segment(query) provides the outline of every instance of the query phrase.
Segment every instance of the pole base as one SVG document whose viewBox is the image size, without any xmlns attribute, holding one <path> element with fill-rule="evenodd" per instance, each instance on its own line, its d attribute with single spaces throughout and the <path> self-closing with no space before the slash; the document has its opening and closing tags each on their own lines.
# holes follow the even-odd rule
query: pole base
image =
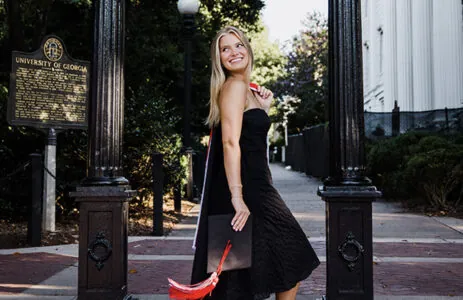
<svg viewBox="0 0 463 300">
<path fill-rule="evenodd" d="M 345 186 L 322 186 L 318 188 L 318 193 L 326 203 L 326 247 L 327 255 L 326 266 L 327 270 L 326 295 L 324 299 L 367 300 L 373 299 L 373 271 L 372 226 L 372 202 L 382 194 L 373 186 L 343 185 Z"/>
<path fill-rule="evenodd" d="M 121 186 L 92 186 L 88 187 L 77 187 L 75 192 L 70 193 L 70 196 L 75 198 L 79 205 L 80 214 L 79 229 L 78 299 L 98 300 L 107 299 L 122 300 L 127 294 L 127 263 L 128 223 L 128 202 L 135 191 L 129 190 Z"/>
<path fill-rule="evenodd" d="M 81 186 L 125 186 L 129 184 L 129 180 L 124 177 L 120 176 L 121 177 L 88 177 L 84 179 L 81 183 Z"/>
</svg>

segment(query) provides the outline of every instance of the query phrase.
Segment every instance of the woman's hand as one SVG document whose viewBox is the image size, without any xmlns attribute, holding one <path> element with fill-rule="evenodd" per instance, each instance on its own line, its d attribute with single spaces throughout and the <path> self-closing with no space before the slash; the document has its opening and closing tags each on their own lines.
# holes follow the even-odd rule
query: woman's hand
<svg viewBox="0 0 463 300">
<path fill-rule="evenodd" d="M 242 197 L 243 196 L 233 196 L 231 200 L 233 206 L 235 210 L 235 215 L 233 219 L 231 224 L 234 230 L 237 231 L 242 231 L 250 214 L 250 212 Z"/>
<path fill-rule="evenodd" d="M 263 109 L 267 112 L 268 112 L 270 107 L 273 100 L 273 92 L 270 90 L 264 87 L 260 86 L 258 86 L 258 91 L 253 91 L 253 93 L 261 105 Z"/>
</svg>

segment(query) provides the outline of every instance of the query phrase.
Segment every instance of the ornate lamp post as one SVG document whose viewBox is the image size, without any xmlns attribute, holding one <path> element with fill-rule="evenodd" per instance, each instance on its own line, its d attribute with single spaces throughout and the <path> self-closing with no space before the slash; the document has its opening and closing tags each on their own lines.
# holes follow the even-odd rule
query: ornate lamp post
<svg viewBox="0 0 463 300">
<path fill-rule="evenodd" d="M 373 299 L 372 244 L 372 201 L 381 195 L 365 175 L 363 100 L 361 25 L 360 0 L 329 0 L 329 86 L 330 140 L 330 176 L 319 189 L 318 193 L 326 203 L 327 257 L 327 299 L 364 300 Z"/>
<path fill-rule="evenodd" d="M 194 31 L 194 16 L 198 11 L 200 3 L 198 0 L 179 0 L 177 4 L 179 12 L 183 15 L 184 27 L 185 55 L 184 53 L 184 115 L 183 119 L 184 123 L 183 140 L 183 148 L 188 158 L 188 169 L 187 192 L 187 197 L 191 202 L 193 199 L 193 150 L 191 146 L 190 128 L 191 118 L 191 78 L 192 60 L 191 56 L 192 50 L 192 39 Z"/>
<path fill-rule="evenodd" d="M 75 197 L 80 206 L 78 292 L 79 299 L 110 299 L 121 300 L 127 297 L 127 242 L 128 220 L 128 200 L 133 193 L 128 185 L 128 180 L 123 176 L 121 158 L 123 125 L 124 73 L 124 37 L 125 1 L 117 0 L 99 0 L 93 2 L 95 14 L 92 71 L 92 92 L 89 116 L 88 160 L 87 177 L 71 196 Z"/>
</svg>

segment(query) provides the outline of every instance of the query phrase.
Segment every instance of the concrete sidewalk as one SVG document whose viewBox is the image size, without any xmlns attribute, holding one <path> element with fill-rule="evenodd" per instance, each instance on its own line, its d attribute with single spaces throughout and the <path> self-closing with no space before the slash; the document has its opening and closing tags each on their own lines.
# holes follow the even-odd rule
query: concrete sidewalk
<svg viewBox="0 0 463 300">
<path fill-rule="evenodd" d="M 374 262 L 374 284 L 375 298 L 380 300 L 463 299 L 463 220 L 451 218 L 437 218 L 404 212 L 398 205 L 379 200 L 373 204 Z M 76 299 L 77 289 L 77 253 L 78 245 L 64 245 L 47 247 L 0 250 L 0 299 Z M 176 225 L 168 237 L 129 237 L 129 263 L 128 286 L 129 292 L 137 299 L 167 299 L 167 276 L 181 282 L 188 283 L 190 275 L 193 255 L 191 248 L 199 207 L 195 206 L 181 224 Z M 311 300 L 320 299 L 325 290 L 326 273 L 325 256 L 325 203 L 315 194 L 320 182 L 303 174 L 287 170 L 280 165 L 271 165 L 274 184 L 301 225 L 320 258 L 322 263 L 306 281 L 302 282 L 297 300 Z"/>
</svg>

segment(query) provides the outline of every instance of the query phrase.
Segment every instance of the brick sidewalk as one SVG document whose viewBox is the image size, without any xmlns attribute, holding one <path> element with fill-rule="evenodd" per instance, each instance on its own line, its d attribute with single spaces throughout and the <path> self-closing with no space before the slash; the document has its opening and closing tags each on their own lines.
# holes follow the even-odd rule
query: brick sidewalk
<svg viewBox="0 0 463 300">
<path fill-rule="evenodd" d="M 463 221 L 451 218 L 433 218 L 404 212 L 394 204 L 378 201 L 373 204 L 374 256 L 374 287 L 375 299 L 387 300 L 408 299 L 412 300 L 463 299 L 463 235 L 461 231 Z M 30 296 L 35 299 L 75 299 L 77 282 L 77 245 L 66 245 L 62 246 L 5 250 L 0 250 L 0 299 L 27 299 L 22 297 Z M 167 238 L 147 237 L 129 237 L 128 285 L 129 293 L 140 295 L 140 299 L 165 300 L 168 286 L 166 277 L 171 277 L 179 282 L 189 283 L 193 253 L 191 248 L 198 209 L 197 205 L 190 214 Z M 324 204 L 316 194 L 319 182 L 300 173 L 288 171 L 277 165 L 271 165 L 275 185 L 306 233 L 320 258 L 322 263 L 307 280 L 303 281 L 299 293 L 298 300 L 315 300 L 325 293 L 326 270 L 325 257 L 325 219 Z M 46 297 L 59 295 L 63 297 Z"/>
<path fill-rule="evenodd" d="M 463 296 L 463 283 L 461 277 L 463 266 L 463 243 L 396 243 L 374 242 L 374 287 L 375 295 L 406 296 Z M 129 243 L 129 269 L 128 280 L 129 292 L 133 294 L 166 294 L 168 289 L 167 276 L 181 282 L 188 283 L 192 265 L 191 239 L 181 240 L 158 240 L 147 237 L 148 239 Z M 40 283 L 49 277 L 74 265 L 77 261 L 76 257 L 45 253 L 27 253 L 25 254 L 0 255 L 0 266 L 3 272 L 0 273 L 0 295 L 16 295 Z M 299 294 L 304 295 L 323 295 L 325 288 L 325 242 L 313 240 L 312 244 L 323 262 L 308 279 L 302 282 Z M 75 290 L 70 293 L 65 291 L 59 292 L 59 287 L 55 287 L 59 294 L 73 294 Z M 77 280 L 77 268 L 72 267 L 74 274 Z M 426 261 L 416 262 L 412 261 L 420 258 Z M 454 262 L 445 262 L 445 259 L 454 259 Z"/>
</svg>

